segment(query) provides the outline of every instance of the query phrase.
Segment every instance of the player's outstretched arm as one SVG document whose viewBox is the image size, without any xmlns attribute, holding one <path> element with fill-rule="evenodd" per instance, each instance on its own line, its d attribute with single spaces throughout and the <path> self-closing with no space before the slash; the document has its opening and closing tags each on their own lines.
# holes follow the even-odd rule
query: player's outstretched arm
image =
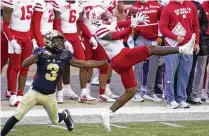
<svg viewBox="0 0 209 136">
<path fill-rule="evenodd" d="M 95 68 L 105 66 L 109 64 L 109 60 L 98 61 L 92 60 L 87 61 L 81 60 L 79 60 L 74 58 L 70 60 L 69 63 L 70 65 L 74 67 L 85 68 Z"/>
<path fill-rule="evenodd" d="M 118 32 L 110 32 L 106 34 L 106 35 L 101 38 L 101 39 L 106 40 L 119 40 L 123 39 L 128 36 L 130 36 L 128 35 L 132 32 L 132 28 L 128 27 L 130 28 L 126 28 L 125 30 Z"/>
<path fill-rule="evenodd" d="M 30 66 L 38 61 L 38 56 L 40 55 L 36 54 L 34 55 L 33 55 L 24 60 L 22 64 L 22 67 L 25 68 Z"/>
</svg>

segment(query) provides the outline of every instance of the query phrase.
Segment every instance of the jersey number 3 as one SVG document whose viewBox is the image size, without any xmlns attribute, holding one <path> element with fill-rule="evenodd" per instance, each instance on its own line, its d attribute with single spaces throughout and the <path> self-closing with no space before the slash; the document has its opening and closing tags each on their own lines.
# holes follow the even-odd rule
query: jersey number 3
<svg viewBox="0 0 209 136">
<path fill-rule="evenodd" d="M 52 81 L 56 80 L 57 76 L 57 72 L 59 71 L 59 66 L 56 64 L 51 63 L 47 66 L 47 70 L 51 71 L 50 72 L 50 74 L 47 73 L 45 76 L 46 79 L 50 81 Z"/>
</svg>

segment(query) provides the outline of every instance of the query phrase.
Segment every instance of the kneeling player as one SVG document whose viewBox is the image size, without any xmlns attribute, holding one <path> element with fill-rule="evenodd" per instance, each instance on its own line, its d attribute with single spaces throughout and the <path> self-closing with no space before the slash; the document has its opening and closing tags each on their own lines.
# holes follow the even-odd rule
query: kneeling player
<svg viewBox="0 0 209 136">
<path fill-rule="evenodd" d="M 146 45 L 131 49 L 124 47 L 122 39 L 128 36 L 132 32 L 132 28 L 136 27 L 140 23 L 145 23 L 149 21 L 146 15 L 142 15 L 141 13 L 137 13 L 135 17 L 131 17 L 131 19 L 126 21 L 132 26 L 120 32 L 117 27 L 117 23 L 112 20 L 113 17 L 107 11 L 100 7 L 96 7 L 91 10 L 89 15 L 93 24 L 98 26 L 95 34 L 99 43 L 105 50 L 111 60 L 111 66 L 121 77 L 122 83 L 126 90 L 124 94 L 120 96 L 117 100 L 106 112 L 102 113 L 103 124 L 108 132 L 111 132 L 110 125 L 110 116 L 116 111 L 120 108 L 134 96 L 136 89 L 136 82 L 133 71 L 132 67 L 136 64 L 147 59 L 150 55 L 157 55 L 161 56 L 171 54 L 180 53 L 188 55 L 193 55 L 193 49 L 195 41 L 195 35 L 193 35 L 191 39 L 185 46 L 177 47 L 170 47 L 146 46 Z"/>
<path fill-rule="evenodd" d="M 23 118 L 26 113 L 36 105 L 42 105 L 47 112 L 52 123 L 57 124 L 64 120 L 65 123 L 69 131 L 73 131 L 73 121 L 70 115 L 70 113 L 66 108 L 62 113 L 58 113 L 58 109 L 56 99 L 55 92 L 56 86 L 62 74 L 64 67 L 67 63 L 75 67 L 85 68 L 90 68 L 103 66 L 108 65 L 108 61 L 104 60 L 105 61 L 86 61 L 74 59 L 70 51 L 63 49 L 64 41 L 63 37 L 60 32 L 54 30 L 49 32 L 44 36 L 45 44 L 45 48 L 36 48 L 32 56 L 28 58 L 23 62 L 22 67 L 28 67 L 36 62 L 37 66 L 37 78 L 33 81 L 32 88 L 24 96 L 22 100 L 18 106 L 14 115 L 10 118 L 9 118 L 1 132 L 1 135 L 4 136 L 13 128 L 15 124 Z"/>
</svg>

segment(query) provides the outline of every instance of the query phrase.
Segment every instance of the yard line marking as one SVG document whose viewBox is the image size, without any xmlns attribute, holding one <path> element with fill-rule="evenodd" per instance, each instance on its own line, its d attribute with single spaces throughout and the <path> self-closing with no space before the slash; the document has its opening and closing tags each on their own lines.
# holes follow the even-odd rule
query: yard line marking
<svg viewBox="0 0 209 136">
<path fill-rule="evenodd" d="M 110 124 L 111 126 L 119 128 L 129 128 L 125 126 L 122 126 L 114 124 Z"/>
<path fill-rule="evenodd" d="M 177 127 L 182 127 L 184 126 L 176 124 L 165 122 L 158 122 L 158 123 L 170 126 Z"/>
<path fill-rule="evenodd" d="M 57 125 L 48 125 L 51 127 L 63 129 L 67 129 L 67 128 Z"/>
</svg>

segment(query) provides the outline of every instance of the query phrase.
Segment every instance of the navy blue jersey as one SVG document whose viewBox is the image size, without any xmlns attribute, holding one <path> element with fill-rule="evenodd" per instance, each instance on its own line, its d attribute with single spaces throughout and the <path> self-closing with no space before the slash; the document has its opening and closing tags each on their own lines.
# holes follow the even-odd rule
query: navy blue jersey
<svg viewBox="0 0 209 136">
<path fill-rule="evenodd" d="M 37 77 L 33 82 L 32 87 L 33 85 L 33 90 L 35 90 L 43 94 L 52 94 L 55 92 L 57 84 L 60 79 L 61 75 L 62 76 L 65 65 L 72 59 L 72 54 L 71 52 L 67 50 L 64 50 L 58 54 L 50 56 L 40 55 L 38 59 L 37 66 Z M 42 49 L 40 48 L 36 48 L 38 49 L 35 49 L 33 54 L 35 54 Z"/>
</svg>

